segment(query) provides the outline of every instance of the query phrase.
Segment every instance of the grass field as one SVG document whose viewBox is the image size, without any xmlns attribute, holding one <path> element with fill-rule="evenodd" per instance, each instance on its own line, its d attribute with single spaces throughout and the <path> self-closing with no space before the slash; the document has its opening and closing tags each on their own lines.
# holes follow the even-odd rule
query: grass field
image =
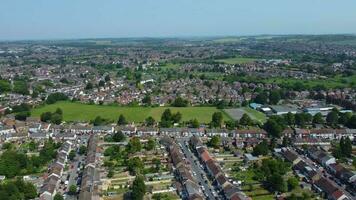
<svg viewBox="0 0 356 200">
<path fill-rule="evenodd" d="M 57 108 L 61 108 L 63 111 L 64 121 L 88 121 L 93 120 L 96 116 L 100 116 L 114 121 L 116 121 L 121 113 L 124 115 L 128 121 L 133 122 L 143 122 L 148 116 L 152 116 L 159 122 L 161 115 L 166 108 L 170 108 L 172 112 L 178 112 L 182 113 L 183 121 L 187 121 L 196 118 L 199 122 L 206 123 L 211 122 L 211 117 L 213 113 L 219 111 L 219 110 L 214 107 L 184 107 L 180 108 L 174 107 L 127 107 L 114 106 L 94 105 L 90 105 L 78 103 L 68 102 L 57 102 L 56 104 L 48 105 L 41 107 L 33 109 L 32 116 L 38 117 L 44 112 L 54 112 Z M 223 112 L 224 120 L 232 119 L 228 115 Z"/>
<path fill-rule="evenodd" d="M 266 115 L 260 112 L 247 107 L 246 108 L 244 107 L 245 108 L 227 109 L 224 110 L 227 114 L 228 115 L 232 117 L 233 119 L 238 120 L 241 118 L 244 113 L 248 114 L 252 119 L 262 123 L 264 123 L 267 119 Z"/>
<path fill-rule="evenodd" d="M 242 187 L 242 191 L 243 191 L 250 197 L 255 200 L 270 200 L 274 199 L 274 195 L 272 194 L 267 190 L 262 187 L 261 183 L 260 183 L 257 181 L 253 180 L 254 174 L 253 170 L 249 169 L 245 171 L 240 171 L 235 173 L 234 176 L 237 180 L 241 180 L 244 181 L 244 185 Z"/>
<path fill-rule="evenodd" d="M 255 61 L 258 59 L 250 58 L 249 58 L 237 56 L 237 57 L 224 59 L 220 59 L 215 61 L 222 62 L 228 64 L 241 64 L 250 63 Z"/>
<path fill-rule="evenodd" d="M 326 79 L 306 80 L 302 80 L 287 78 L 271 78 L 263 80 L 266 83 L 274 83 L 282 85 L 292 85 L 298 82 L 300 82 L 312 88 L 319 85 L 324 86 L 327 88 L 336 88 L 351 87 L 355 87 L 356 85 L 356 75 L 345 77 L 339 75 L 334 77 Z"/>
</svg>

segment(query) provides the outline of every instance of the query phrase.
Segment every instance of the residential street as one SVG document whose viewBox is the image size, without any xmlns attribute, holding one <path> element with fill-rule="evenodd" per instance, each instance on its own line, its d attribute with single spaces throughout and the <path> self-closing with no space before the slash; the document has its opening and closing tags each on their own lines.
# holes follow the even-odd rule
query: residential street
<svg viewBox="0 0 356 200">
<path fill-rule="evenodd" d="M 209 180 L 206 179 L 207 175 L 203 168 L 200 167 L 199 161 L 196 157 L 190 150 L 186 145 L 185 142 L 189 140 L 187 139 L 182 138 L 177 140 L 180 145 L 181 145 L 183 152 L 186 156 L 187 160 L 191 163 L 191 167 L 193 172 L 194 177 L 196 178 L 200 186 L 201 184 L 202 188 L 204 188 L 202 192 L 203 192 L 206 198 L 211 200 L 215 199 L 215 197 L 213 193 L 214 189 L 214 187 L 209 184 Z M 205 177 L 204 179 L 202 176 L 202 175 Z M 215 190 L 216 194 L 218 193 Z M 196 162 L 193 161 L 197 160 L 196 161 Z"/>
</svg>

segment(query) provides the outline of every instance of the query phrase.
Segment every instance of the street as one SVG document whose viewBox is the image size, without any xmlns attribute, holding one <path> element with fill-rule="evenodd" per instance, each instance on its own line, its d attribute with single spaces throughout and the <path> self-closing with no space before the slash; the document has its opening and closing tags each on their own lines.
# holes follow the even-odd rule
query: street
<svg viewBox="0 0 356 200">
<path fill-rule="evenodd" d="M 181 138 L 176 141 L 180 144 L 184 154 L 185 154 L 188 161 L 190 162 L 192 170 L 194 176 L 197 180 L 202 189 L 202 191 L 204 194 L 206 199 L 214 200 L 218 193 L 215 191 L 214 187 L 209 184 L 209 180 L 206 178 L 208 177 L 204 169 L 200 167 L 200 164 L 198 159 L 190 150 L 186 145 L 185 142 L 188 140 L 186 139 Z M 215 193 L 215 197 L 213 193 L 213 191 Z"/>
</svg>

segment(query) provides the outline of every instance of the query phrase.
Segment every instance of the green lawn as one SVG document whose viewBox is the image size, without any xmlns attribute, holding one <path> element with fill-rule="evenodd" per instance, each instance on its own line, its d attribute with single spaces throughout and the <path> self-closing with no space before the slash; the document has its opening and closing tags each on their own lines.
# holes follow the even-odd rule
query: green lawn
<svg viewBox="0 0 356 200">
<path fill-rule="evenodd" d="M 243 171 L 235 172 L 234 176 L 236 179 L 244 182 L 242 187 L 242 191 L 247 195 L 253 199 L 262 200 L 270 200 L 274 199 L 274 195 L 272 194 L 267 190 L 262 187 L 261 183 L 260 183 L 257 181 L 253 180 L 254 174 L 253 170 L 251 169 L 247 169 L 249 170 Z"/>
<path fill-rule="evenodd" d="M 251 118 L 260 122 L 263 123 L 267 121 L 267 118 L 265 114 L 256 110 L 252 109 L 248 107 L 242 109 L 244 109 L 244 110 Z"/>
<path fill-rule="evenodd" d="M 143 122 L 148 116 L 152 116 L 159 122 L 161 115 L 165 109 L 170 108 L 172 112 L 178 112 L 182 113 L 183 121 L 187 121 L 191 119 L 197 118 L 199 122 L 206 123 L 211 122 L 211 117 L 213 113 L 219 111 L 219 110 L 214 107 L 184 107 L 180 108 L 172 107 L 156 107 L 152 108 L 148 107 L 126 107 L 114 106 L 92 105 L 78 103 L 68 102 L 57 102 L 56 104 L 48 105 L 41 107 L 33 109 L 32 116 L 38 117 L 44 112 L 54 112 L 57 108 L 61 108 L 63 111 L 65 121 L 89 121 L 93 119 L 98 116 L 116 121 L 121 113 L 124 115 L 128 121 L 133 122 Z M 223 112 L 224 120 L 231 119 L 228 115 Z"/>
<path fill-rule="evenodd" d="M 228 64 L 241 64 L 250 63 L 255 61 L 258 59 L 250 58 L 249 58 L 237 56 L 237 57 L 224 59 L 220 59 L 215 61 L 222 62 Z"/>
<path fill-rule="evenodd" d="M 304 80 L 301 80 L 289 78 L 280 78 L 282 77 L 274 78 L 270 78 L 263 80 L 263 82 L 268 83 L 275 83 L 281 85 L 292 85 L 298 82 L 302 83 L 311 88 L 317 86 L 324 86 L 327 88 L 336 88 L 351 87 L 355 87 L 356 83 L 356 75 L 345 77 L 339 75 L 337 76 L 325 79 Z"/>
<path fill-rule="evenodd" d="M 245 113 L 252 119 L 261 123 L 264 123 L 267 119 L 266 115 L 263 113 L 253 109 L 246 107 L 240 107 L 242 108 L 225 109 L 224 111 L 233 118 L 235 119 L 233 120 L 240 120 L 240 119 Z"/>
</svg>

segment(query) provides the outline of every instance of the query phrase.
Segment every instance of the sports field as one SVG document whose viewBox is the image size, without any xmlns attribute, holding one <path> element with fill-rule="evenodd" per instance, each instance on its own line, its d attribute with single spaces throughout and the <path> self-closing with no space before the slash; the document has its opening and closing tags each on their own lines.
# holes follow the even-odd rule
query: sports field
<svg viewBox="0 0 356 200">
<path fill-rule="evenodd" d="M 65 102 L 57 102 L 57 103 L 33 109 L 32 116 L 38 117 L 44 112 L 54 112 L 57 108 L 61 108 L 63 111 L 64 121 L 88 121 L 92 120 L 97 116 L 101 116 L 101 117 L 115 121 L 117 121 L 120 114 L 124 115 L 128 121 L 133 122 L 143 122 L 148 116 L 152 116 L 159 122 L 161 115 L 165 109 L 170 108 L 172 112 L 178 112 L 182 113 L 183 121 L 187 121 L 196 118 L 199 122 L 203 123 L 207 123 L 211 121 L 211 117 L 213 113 L 219 111 L 219 110 L 214 107 L 184 107 L 180 108 L 174 107 L 127 107 L 114 106 L 96 105 L 92 105 L 63 101 Z M 232 119 L 224 112 L 222 112 L 225 120 Z"/>
<path fill-rule="evenodd" d="M 230 109 L 226 109 L 224 110 L 227 114 L 233 118 L 233 119 L 238 120 L 241 118 L 244 113 L 248 114 L 252 119 L 257 121 L 263 123 L 267 120 L 266 115 L 260 112 L 247 107 L 243 107 L 243 108 Z"/>
</svg>

